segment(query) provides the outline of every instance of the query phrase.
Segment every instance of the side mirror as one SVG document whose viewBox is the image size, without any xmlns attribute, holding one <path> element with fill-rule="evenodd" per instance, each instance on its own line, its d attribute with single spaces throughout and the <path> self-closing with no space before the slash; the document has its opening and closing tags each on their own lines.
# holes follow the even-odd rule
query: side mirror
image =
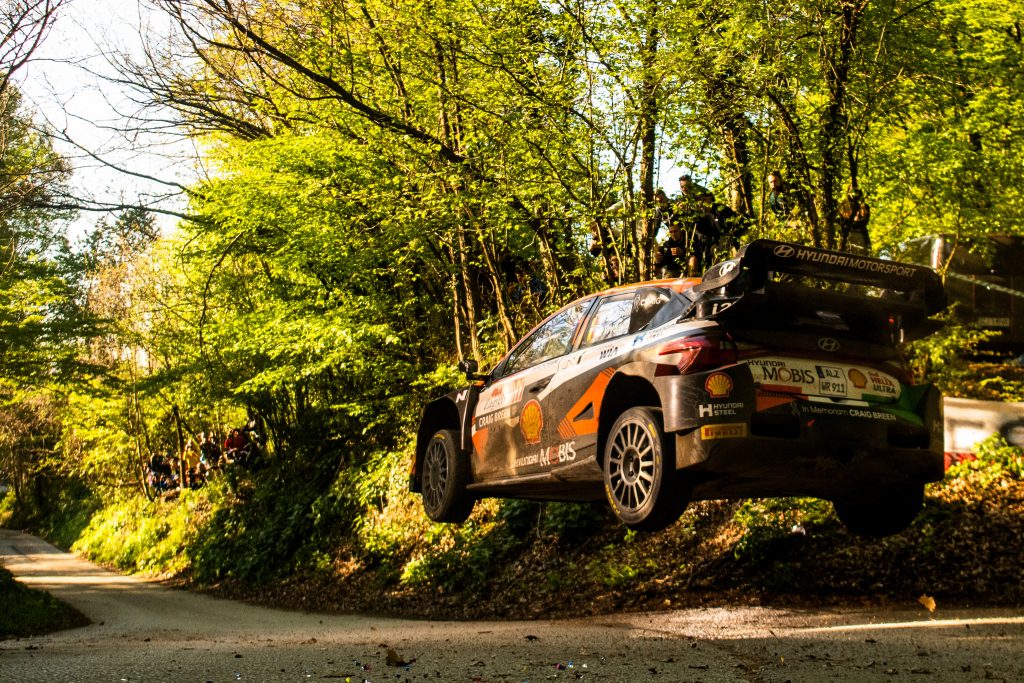
<svg viewBox="0 0 1024 683">
<path fill-rule="evenodd" d="M 479 369 L 477 361 L 473 359 L 465 359 L 458 362 L 459 369 L 463 372 L 467 379 L 471 381 L 478 380 L 484 380 L 488 378 L 488 375 L 479 373 L 478 370 Z"/>
</svg>

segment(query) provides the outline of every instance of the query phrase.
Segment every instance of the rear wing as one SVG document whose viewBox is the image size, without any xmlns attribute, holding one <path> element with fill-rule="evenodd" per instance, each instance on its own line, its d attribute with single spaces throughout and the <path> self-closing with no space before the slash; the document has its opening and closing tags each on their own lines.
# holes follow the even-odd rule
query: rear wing
<svg viewBox="0 0 1024 683">
<path fill-rule="evenodd" d="M 769 317 L 780 320 L 786 316 L 816 316 L 854 331 L 859 327 L 886 328 L 901 340 L 923 337 L 937 329 L 938 325 L 927 319 L 947 308 L 947 301 L 941 278 L 928 267 L 763 239 L 746 244 L 734 257 L 711 267 L 692 291 L 698 296 L 693 308 L 698 318 Z"/>
</svg>

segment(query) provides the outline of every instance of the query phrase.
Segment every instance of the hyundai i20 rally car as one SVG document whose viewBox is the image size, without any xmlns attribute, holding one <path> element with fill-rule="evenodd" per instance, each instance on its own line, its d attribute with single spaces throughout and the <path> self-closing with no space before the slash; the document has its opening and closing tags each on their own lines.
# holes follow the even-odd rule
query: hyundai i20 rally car
<svg viewBox="0 0 1024 683">
<path fill-rule="evenodd" d="M 676 521 L 689 501 L 716 498 L 811 496 L 832 501 L 839 517 L 851 531 L 883 537 L 909 526 L 922 506 L 924 485 L 943 477 L 943 430 L 939 392 L 929 384 L 912 384 L 896 345 L 929 334 L 939 326 L 928 318 L 946 308 L 945 292 L 936 273 L 925 267 L 759 239 L 742 248 L 734 258 L 711 267 L 702 278 L 654 281 L 616 288 L 579 299 L 550 316 L 513 347 L 488 375 L 480 375 L 467 363 L 470 385 L 427 404 L 420 422 L 410 488 L 420 493 L 427 516 L 438 522 L 461 522 L 468 517 L 476 499 L 487 496 L 566 501 L 608 500 L 617 518 L 633 529 L 658 530 Z"/>
</svg>

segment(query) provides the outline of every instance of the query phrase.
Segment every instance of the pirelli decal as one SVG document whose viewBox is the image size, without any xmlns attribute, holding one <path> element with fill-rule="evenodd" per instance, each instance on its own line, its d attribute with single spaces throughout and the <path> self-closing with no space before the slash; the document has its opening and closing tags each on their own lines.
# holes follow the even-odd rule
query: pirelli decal
<svg viewBox="0 0 1024 683">
<path fill-rule="evenodd" d="M 615 371 L 615 368 L 607 368 L 598 375 L 576 403 L 569 410 L 558 426 L 558 433 L 563 440 L 569 440 L 577 437 L 596 433 L 598 428 L 598 419 L 603 398 L 607 387 Z"/>
<path fill-rule="evenodd" d="M 701 427 L 700 434 L 702 440 L 710 440 L 730 438 L 739 438 L 746 437 L 748 432 L 746 423 L 731 423 L 727 424 L 706 425 Z"/>
</svg>

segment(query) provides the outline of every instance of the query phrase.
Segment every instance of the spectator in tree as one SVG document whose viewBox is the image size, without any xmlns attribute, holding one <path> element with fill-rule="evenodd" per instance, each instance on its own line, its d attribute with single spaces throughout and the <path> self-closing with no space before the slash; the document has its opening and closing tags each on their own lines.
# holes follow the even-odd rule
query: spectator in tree
<svg viewBox="0 0 1024 683">
<path fill-rule="evenodd" d="M 655 193 L 654 222 L 659 228 L 663 225 L 667 228 L 671 225 L 673 216 L 672 206 L 668 196 L 663 189 L 658 188 Z"/>
<path fill-rule="evenodd" d="M 655 253 L 654 260 L 655 265 L 659 267 L 661 278 L 677 278 L 682 275 L 687 253 L 686 239 L 679 224 L 669 224 L 669 238 L 659 246 Z"/>
<path fill-rule="evenodd" d="M 700 196 L 698 213 L 691 215 L 687 241 L 688 247 L 688 276 L 700 276 L 713 263 L 717 244 L 722 236 L 722 232 L 720 222 L 715 209 L 716 205 L 713 195 L 709 192 Z"/>
<path fill-rule="evenodd" d="M 675 202 L 674 215 L 688 220 L 690 215 L 702 213 L 704 208 L 704 203 L 712 196 L 710 191 L 706 188 L 693 182 L 692 177 L 689 173 L 684 173 L 679 179 L 680 193 Z"/>
<path fill-rule="evenodd" d="M 768 208 L 778 219 L 784 219 L 788 216 L 789 208 L 788 200 L 785 194 L 785 182 L 780 171 L 772 170 L 767 179 L 768 186 L 770 190 L 767 199 Z"/>
<path fill-rule="evenodd" d="M 712 204 L 710 215 L 719 236 L 716 244 L 717 250 L 716 257 L 720 259 L 731 258 L 740 245 L 742 239 L 749 229 L 749 222 L 746 216 L 733 210 L 730 206 L 717 202 Z"/>
<path fill-rule="evenodd" d="M 870 217 L 870 207 L 863 199 L 861 191 L 853 186 L 848 186 L 847 195 L 839 207 L 840 237 L 840 250 L 863 254 L 871 254 L 871 242 L 867 227 Z"/>
<path fill-rule="evenodd" d="M 606 281 L 611 285 L 617 284 L 620 276 L 619 263 L 618 256 L 613 249 L 607 249 L 602 241 L 601 236 L 600 226 L 597 221 L 591 221 L 589 226 L 590 234 L 589 252 L 593 257 L 598 257 L 603 255 L 606 261 Z"/>
</svg>

